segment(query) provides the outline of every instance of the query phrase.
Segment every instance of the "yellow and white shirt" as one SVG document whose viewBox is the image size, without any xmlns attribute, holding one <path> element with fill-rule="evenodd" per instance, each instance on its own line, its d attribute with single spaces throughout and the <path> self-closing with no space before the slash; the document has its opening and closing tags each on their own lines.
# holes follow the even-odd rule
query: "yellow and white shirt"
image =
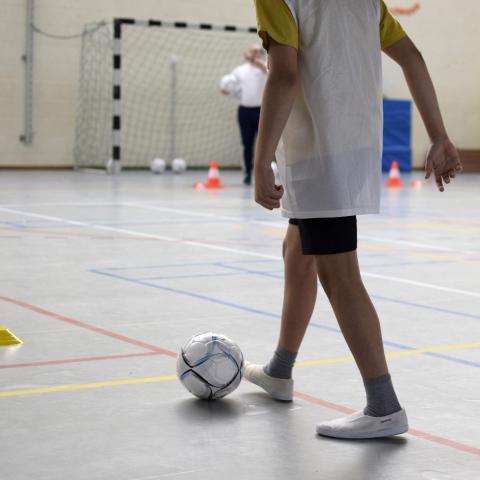
<svg viewBox="0 0 480 480">
<path fill-rule="evenodd" d="M 407 35 L 388 10 L 383 0 L 256 0 L 258 31 L 267 51 L 269 38 L 298 50 L 298 57 L 301 85 L 276 153 L 280 176 L 285 189 L 282 205 L 282 215 L 291 218 L 314 218 L 346 216 L 379 212 L 380 202 L 382 137 L 383 124 L 381 51 Z"/>
</svg>

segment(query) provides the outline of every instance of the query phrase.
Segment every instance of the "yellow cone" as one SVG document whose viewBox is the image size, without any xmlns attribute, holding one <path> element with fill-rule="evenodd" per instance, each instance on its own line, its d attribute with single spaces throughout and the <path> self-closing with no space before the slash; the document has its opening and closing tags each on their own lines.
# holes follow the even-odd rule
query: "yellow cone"
<svg viewBox="0 0 480 480">
<path fill-rule="evenodd" d="M 16 345 L 23 344 L 23 342 L 5 327 L 0 327 L 0 347 Z"/>
</svg>

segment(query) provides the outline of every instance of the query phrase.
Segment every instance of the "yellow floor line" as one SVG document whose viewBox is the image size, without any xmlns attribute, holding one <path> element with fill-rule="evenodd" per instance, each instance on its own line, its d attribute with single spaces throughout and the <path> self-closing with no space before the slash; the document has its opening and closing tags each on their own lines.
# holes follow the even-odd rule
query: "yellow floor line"
<svg viewBox="0 0 480 480">
<path fill-rule="evenodd" d="M 98 388 L 122 385 L 157 382 L 173 380 L 177 378 L 174 374 L 170 376 L 149 377 L 136 379 L 111 381 L 93 383 L 70 385 L 49 387 L 10 391 L 4 391 L 0 392 L 0 397 L 6 397 L 45 393 L 69 391 Z"/>
<path fill-rule="evenodd" d="M 444 351 L 457 350 L 472 348 L 480 348 L 480 342 L 475 342 L 473 343 L 469 343 L 452 345 L 432 347 L 420 348 L 415 349 L 411 350 L 406 350 L 391 352 L 388 353 L 387 356 L 392 357 L 407 356 L 415 354 L 419 354 L 423 353 Z"/>
<path fill-rule="evenodd" d="M 0 391 L 0 397 L 10 397 L 36 394 L 71 391 L 108 387 L 114 386 L 171 381 L 178 378 L 174 375 L 166 376 L 148 377 L 135 379 L 110 381 L 93 383 L 58 386 L 8 391 Z M 411 356 L 431 352 L 455 350 L 459 350 L 469 348 L 480 348 L 480 342 L 469 343 L 430 347 L 386 352 L 386 357 L 396 357 Z M 297 367 L 314 366 L 319 365 L 345 363 L 354 361 L 353 356 L 345 356 L 336 358 L 299 362 L 294 365 Z"/>
<path fill-rule="evenodd" d="M 472 343 L 456 344 L 452 345 L 428 347 L 408 350 L 403 350 L 386 352 L 386 357 L 396 357 L 411 356 L 423 353 L 443 351 L 458 350 L 470 348 L 480 348 L 480 342 L 474 342 Z M 326 364 L 331 364 L 351 362 L 355 359 L 351 356 L 350 356 L 336 358 L 316 360 L 300 362 L 295 363 L 295 367 L 312 366 Z"/>
</svg>

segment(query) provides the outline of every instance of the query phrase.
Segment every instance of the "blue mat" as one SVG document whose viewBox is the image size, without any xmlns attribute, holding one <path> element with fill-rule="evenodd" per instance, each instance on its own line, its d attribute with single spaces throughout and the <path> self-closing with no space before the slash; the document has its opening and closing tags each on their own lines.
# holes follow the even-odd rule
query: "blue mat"
<svg viewBox="0 0 480 480">
<path fill-rule="evenodd" d="M 412 102 L 407 100 L 396 100 L 384 99 L 383 103 L 384 109 L 383 155 L 382 156 L 382 171 L 389 171 L 392 161 L 397 161 L 399 165 L 400 170 L 408 172 L 412 170 L 411 124 Z"/>
</svg>

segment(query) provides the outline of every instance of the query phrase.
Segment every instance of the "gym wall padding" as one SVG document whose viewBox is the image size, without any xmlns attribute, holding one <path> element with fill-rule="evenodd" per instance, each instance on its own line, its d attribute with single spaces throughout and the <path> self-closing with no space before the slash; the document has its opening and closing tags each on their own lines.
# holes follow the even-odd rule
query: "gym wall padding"
<svg viewBox="0 0 480 480">
<path fill-rule="evenodd" d="M 412 170 L 412 143 L 411 139 L 412 123 L 412 102 L 407 100 L 384 99 L 383 103 L 384 111 L 383 151 L 382 160 L 382 171 L 389 171 L 392 161 L 397 161 L 399 166 L 400 170 L 408 172 Z"/>
</svg>

